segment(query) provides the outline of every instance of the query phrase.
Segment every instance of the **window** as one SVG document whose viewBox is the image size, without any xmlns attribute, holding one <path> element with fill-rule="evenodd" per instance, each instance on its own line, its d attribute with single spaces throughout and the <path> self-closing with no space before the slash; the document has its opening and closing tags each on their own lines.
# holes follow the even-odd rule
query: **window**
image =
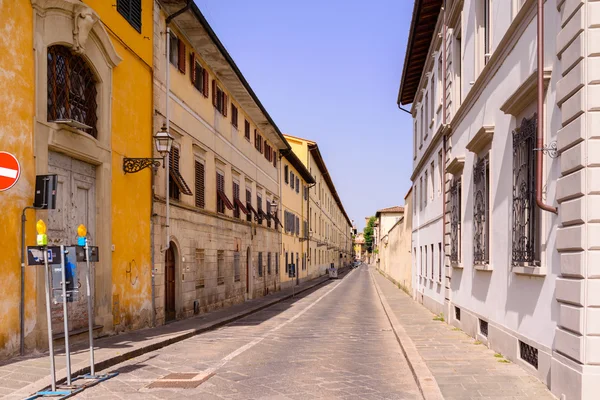
<svg viewBox="0 0 600 400">
<path fill-rule="evenodd" d="M 262 225 L 263 217 L 265 215 L 263 211 L 262 204 L 262 196 L 259 194 L 257 194 L 257 206 L 258 220 L 258 224 Z"/>
<path fill-rule="evenodd" d="M 234 207 L 227 197 L 225 193 L 225 181 L 223 173 L 217 171 L 216 175 L 217 177 L 217 194 L 216 198 L 217 202 L 217 213 L 225 213 L 225 207 L 232 211 Z"/>
<path fill-rule="evenodd" d="M 456 35 L 455 39 L 454 48 L 454 55 L 453 67 L 455 76 L 456 84 L 455 90 L 457 103 L 455 110 L 459 107 L 462 102 L 462 59 L 463 55 L 462 48 L 462 35 L 460 29 Z"/>
<path fill-rule="evenodd" d="M 205 167 L 203 163 L 195 160 L 195 206 L 199 208 L 205 208 Z"/>
<path fill-rule="evenodd" d="M 228 98 L 227 94 L 223 90 L 217 83 L 213 78 L 212 82 L 213 106 L 225 117 L 227 116 Z"/>
<path fill-rule="evenodd" d="M 285 254 L 285 273 L 289 273 L 290 268 L 289 267 L 289 254 L 287 251 Z"/>
<path fill-rule="evenodd" d="M 425 93 L 424 106 L 425 109 L 424 114 L 424 122 L 423 126 L 424 134 L 424 140 L 426 140 L 428 136 L 429 130 L 429 123 L 430 119 L 429 114 L 429 93 L 427 93 L 426 95 Z"/>
<path fill-rule="evenodd" d="M 527 362 L 535 368 L 538 369 L 538 349 L 531 346 L 525 342 L 519 341 L 520 349 L 520 358 Z"/>
<path fill-rule="evenodd" d="M 424 207 L 426 207 L 428 198 L 428 190 L 429 182 L 428 175 L 428 171 L 425 171 L 424 176 L 424 190 L 423 197 Z"/>
<path fill-rule="evenodd" d="M 170 50 L 169 57 L 171 64 L 178 68 L 181 73 L 185 73 L 186 59 L 186 47 L 184 42 L 175 35 L 176 34 L 171 33 L 170 40 Z"/>
<path fill-rule="evenodd" d="M 435 188 L 435 178 L 434 180 L 435 174 L 435 170 L 434 163 L 432 160 L 430 168 L 431 175 L 430 173 L 431 179 L 431 200 L 435 199 L 434 198 Z"/>
<path fill-rule="evenodd" d="M 273 160 L 273 154 L 272 147 L 269 145 L 268 145 L 266 140 L 264 140 L 264 156 L 267 161 L 272 162 Z"/>
<path fill-rule="evenodd" d="M 435 245 L 431 244 L 431 275 L 430 275 L 432 280 L 434 280 L 434 265 L 435 267 L 434 258 L 434 246 Z"/>
<path fill-rule="evenodd" d="M 539 221 L 539 210 L 536 205 L 535 194 L 536 171 L 535 154 L 537 123 L 537 118 L 535 114 L 532 118 L 523 120 L 519 128 L 513 132 L 513 200 L 512 265 L 540 266 L 540 246 L 538 234 L 540 230 Z"/>
<path fill-rule="evenodd" d="M 413 214 L 416 215 L 417 205 L 417 194 L 418 190 L 417 189 L 417 185 L 414 185 L 413 190 Z"/>
<path fill-rule="evenodd" d="M 442 248 L 442 244 L 440 241 L 438 244 L 438 254 L 439 258 L 438 263 L 439 263 L 438 268 L 438 280 L 441 284 L 442 280 L 442 275 L 443 261 Z"/>
<path fill-rule="evenodd" d="M 473 259 L 474 263 L 480 265 L 489 263 L 489 161 L 488 155 L 479 159 L 474 167 L 473 176 L 474 191 L 473 228 L 473 244 L 474 248 Z"/>
<path fill-rule="evenodd" d="M 239 196 L 240 188 L 239 183 L 234 181 L 233 184 L 233 196 L 234 202 L 233 206 L 234 206 L 233 214 L 235 218 L 240 218 L 240 207 L 238 203 L 239 203 Z"/>
<path fill-rule="evenodd" d="M 444 183 L 443 162 L 443 157 L 442 150 L 440 150 L 438 154 L 438 176 L 439 181 L 438 190 L 438 196 L 441 195 L 442 191 L 444 190 L 444 186 L 445 182 Z"/>
<path fill-rule="evenodd" d="M 430 88 L 431 96 L 430 100 L 431 116 L 431 122 L 427 122 L 430 126 L 435 117 L 436 112 L 435 103 L 436 98 L 435 87 L 436 89 L 435 82 L 435 77 L 434 72 L 432 72 L 432 76 L 430 82 Z"/>
<path fill-rule="evenodd" d="M 300 188 L 299 179 L 296 175 L 295 182 L 296 193 L 299 193 L 300 192 Z"/>
<path fill-rule="evenodd" d="M 117 11 L 128 21 L 131 26 L 139 32 L 141 32 L 142 21 L 141 18 L 142 11 L 141 10 L 141 0 L 117 0 Z"/>
<path fill-rule="evenodd" d="M 491 0 L 483 0 L 483 42 L 484 50 L 483 57 L 484 65 L 486 65 L 491 55 L 491 17 L 490 19 L 491 9 L 490 4 Z"/>
<path fill-rule="evenodd" d="M 437 98 L 438 105 L 442 105 L 443 103 L 443 86 L 444 82 L 443 73 L 443 57 L 441 54 L 438 58 L 437 69 L 437 81 L 438 95 L 439 101 Z"/>
<path fill-rule="evenodd" d="M 294 174 L 291 170 L 290 172 L 290 186 L 293 190 L 294 188 Z"/>
<path fill-rule="evenodd" d="M 272 218 L 270 214 L 271 202 L 270 200 L 266 200 L 266 213 L 267 227 L 270 228 L 271 228 L 272 223 L 271 220 Z"/>
<path fill-rule="evenodd" d="M 208 71 L 200 65 L 193 52 L 190 55 L 190 76 L 192 83 L 197 90 L 202 93 L 204 97 L 208 97 Z"/>
<path fill-rule="evenodd" d="M 250 124 L 246 119 L 244 122 L 244 135 L 247 140 L 250 141 Z"/>
<path fill-rule="evenodd" d="M 269 251 L 267 254 L 267 274 L 270 275 L 271 275 L 271 254 Z"/>
<path fill-rule="evenodd" d="M 175 200 L 180 200 L 180 195 L 183 194 L 188 195 L 192 195 L 191 190 L 183 178 L 181 174 L 179 169 L 179 165 L 180 155 L 178 147 L 172 146 L 170 153 L 169 160 L 169 197 Z"/>
<path fill-rule="evenodd" d="M 295 225 L 296 235 L 299 235 L 300 233 L 300 227 L 299 218 L 297 215 L 295 218 Z"/>
<path fill-rule="evenodd" d="M 204 249 L 195 249 L 196 276 L 196 284 L 197 288 L 202 288 L 205 286 L 204 279 L 204 267 L 205 269 L 204 260 Z"/>
<path fill-rule="evenodd" d="M 279 253 L 275 253 L 275 274 L 278 275 L 279 275 Z"/>
<path fill-rule="evenodd" d="M 255 149 L 261 153 L 262 155 L 263 151 L 263 143 L 261 135 L 258 133 L 256 129 L 254 131 L 254 139 Z"/>
<path fill-rule="evenodd" d="M 417 153 L 417 131 L 418 127 L 417 122 L 419 120 L 415 119 L 414 123 L 413 132 L 413 159 L 416 159 Z"/>
<path fill-rule="evenodd" d="M 258 255 L 258 273 L 259 277 L 262 277 L 263 275 L 263 261 L 262 252 L 259 252 Z"/>
<path fill-rule="evenodd" d="M 462 320 L 461 319 L 461 309 L 458 307 L 456 306 L 454 307 L 455 311 L 455 319 L 458 321 Z"/>
<path fill-rule="evenodd" d="M 233 262 L 234 270 L 234 282 L 238 282 L 241 280 L 240 267 L 240 253 L 238 252 L 234 252 Z"/>
<path fill-rule="evenodd" d="M 224 251 L 222 250 L 218 250 L 217 255 L 217 285 L 225 284 L 224 283 L 224 278 L 225 264 Z"/>
<path fill-rule="evenodd" d="M 290 183 L 289 182 L 289 169 L 287 165 L 285 165 L 284 168 L 284 179 L 286 184 Z"/>
<path fill-rule="evenodd" d="M 276 169 L 277 165 L 277 153 L 274 149 L 273 151 L 273 165 Z"/>
<path fill-rule="evenodd" d="M 424 271 L 424 263 L 423 250 L 423 246 L 420 246 L 420 254 L 421 274 L 419 275 L 424 276 L 425 276 Z"/>
<path fill-rule="evenodd" d="M 247 214 L 247 221 L 252 221 L 252 214 L 251 214 L 253 211 L 256 217 L 257 214 L 253 207 L 251 203 L 252 195 L 251 190 L 247 189 L 246 190 L 246 207 L 248 211 Z M 249 185 L 247 182 L 247 186 Z"/>
<path fill-rule="evenodd" d="M 481 335 L 485 337 L 489 336 L 488 335 L 488 322 L 484 320 L 480 319 L 479 320 L 479 330 Z"/>
<path fill-rule="evenodd" d="M 423 178 L 421 175 L 420 179 L 419 188 L 419 208 L 421 212 L 423 208 L 423 203 L 422 199 L 423 195 Z"/>
<path fill-rule="evenodd" d="M 423 276 L 426 277 L 427 277 L 428 265 L 428 248 L 426 244 L 424 247 L 424 265 Z"/>
<path fill-rule="evenodd" d="M 231 122 L 233 126 L 237 129 L 238 127 L 238 110 L 236 106 L 232 103 L 231 106 Z"/>
<path fill-rule="evenodd" d="M 93 137 L 97 138 L 97 98 L 96 80 L 91 70 L 82 57 L 72 53 L 67 47 L 58 45 L 48 47 L 47 62 L 48 83 L 47 120 L 51 122 L 71 120 L 87 126 L 81 128 Z"/>
<path fill-rule="evenodd" d="M 450 192 L 450 216 L 451 220 L 450 245 L 450 261 L 455 264 L 461 263 L 461 234 L 462 236 L 461 228 L 462 220 L 461 201 L 462 193 L 461 177 L 455 177 L 451 183 Z"/>
</svg>

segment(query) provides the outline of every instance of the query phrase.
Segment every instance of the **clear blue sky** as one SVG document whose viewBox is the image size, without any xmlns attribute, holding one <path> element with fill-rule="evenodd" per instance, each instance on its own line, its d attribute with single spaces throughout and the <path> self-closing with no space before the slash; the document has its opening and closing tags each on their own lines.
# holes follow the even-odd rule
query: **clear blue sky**
<svg viewBox="0 0 600 400">
<path fill-rule="evenodd" d="M 303 0 L 293 1 L 269 0 L 235 1 L 195 0 L 197 4 L 282 132 L 317 141 L 345 208 L 350 218 L 355 220 L 360 231 L 364 226 L 364 217 L 375 213 L 376 209 L 404 204 L 404 196 L 410 187 L 412 132 L 410 115 L 399 110 L 396 104 L 413 4 L 412 0 Z"/>
</svg>

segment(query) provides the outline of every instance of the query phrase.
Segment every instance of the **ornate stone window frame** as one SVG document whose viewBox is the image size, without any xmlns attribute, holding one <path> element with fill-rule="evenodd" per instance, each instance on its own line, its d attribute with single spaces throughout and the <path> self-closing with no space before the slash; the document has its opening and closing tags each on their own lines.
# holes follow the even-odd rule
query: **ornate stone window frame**
<svg viewBox="0 0 600 400">
<path fill-rule="evenodd" d="M 112 217 L 112 174 L 111 125 L 112 71 L 122 60 L 116 51 L 99 17 L 93 9 L 78 0 L 31 0 L 34 18 L 35 101 L 34 145 L 36 161 L 36 174 L 44 174 L 48 172 L 48 151 L 55 151 L 96 166 L 96 190 L 97 202 L 96 221 L 110 221 Z M 85 60 L 97 79 L 97 139 L 67 124 L 47 122 L 47 48 L 53 45 L 61 45 L 69 48 Z M 105 333 L 113 330 L 113 320 L 111 311 L 112 279 L 112 257 L 111 253 L 112 237 L 111 224 L 97 224 L 96 232 L 90 232 L 102 254 L 96 268 L 95 281 L 95 323 L 103 325 Z M 43 323 L 45 315 L 38 315 L 38 322 Z M 38 302 L 43 303 L 43 297 L 38 293 Z M 43 274 L 38 277 L 43 280 Z"/>
</svg>

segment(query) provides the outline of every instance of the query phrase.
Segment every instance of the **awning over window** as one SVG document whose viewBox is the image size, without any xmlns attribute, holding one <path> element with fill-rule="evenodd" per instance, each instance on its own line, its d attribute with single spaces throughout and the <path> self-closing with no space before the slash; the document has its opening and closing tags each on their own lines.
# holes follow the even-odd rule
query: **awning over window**
<svg viewBox="0 0 600 400">
<path fill-rule="evenodd" d="M 240 200 L 239 198 L 235 198 L 234 201 L 235 203 L 244 214 L 249 214 L 250 212 L 243 204 Z"/>
<path fill-rule="evenodd" d="M 276 215 L 272 218 L 274 218 L 276 224 L 280 225 L 283 229 L 283 226 L 280 221 L 277 215 Z"/>
<path fill-rule="evenodd" d="M 181 193 L 187 195 L 192 195 L 192 191 L 191 190 L 183 178 L 179 171 L 173 168 L 170 168 L 170 176 L 175 183 Z"/>
<path fill-rule="evenodd" d="M 250 202 L 248 202 L 246 208 L 254 214 L 256 218 L 259 218 L 259 215 L 256 210 L 255 210 Z"/>
<path fill-rule="evenodd" d="M 224 204 L 229 210 L 233 210 L 233 205 L 222 190 L 218 190 L 217 193 L 219 197 L 223 202 Z"/>
</svg>

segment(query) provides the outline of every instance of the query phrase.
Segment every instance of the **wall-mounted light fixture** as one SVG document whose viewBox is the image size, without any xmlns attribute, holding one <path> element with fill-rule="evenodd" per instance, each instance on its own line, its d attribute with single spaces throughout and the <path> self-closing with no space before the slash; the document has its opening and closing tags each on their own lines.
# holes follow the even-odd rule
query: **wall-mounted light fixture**
<svg viewBox="0 0 600 400">
<path fill-rule="evenodd" d="M 153 166 L 157 168 L 161 165 L 162 160 L 164 168 L 164 163 L 165 157 L 171 150 L 172 144 L 174 139 L 167 130 L 166 125 L 163 125 L 161 129 L 154 137 L 155 145 L 159 153 L 163 157 L 159 158 L 124 158 L 123 163 L 123 171 L 126 173 L 136 173 L 150 166 Z"/>
</svg>

